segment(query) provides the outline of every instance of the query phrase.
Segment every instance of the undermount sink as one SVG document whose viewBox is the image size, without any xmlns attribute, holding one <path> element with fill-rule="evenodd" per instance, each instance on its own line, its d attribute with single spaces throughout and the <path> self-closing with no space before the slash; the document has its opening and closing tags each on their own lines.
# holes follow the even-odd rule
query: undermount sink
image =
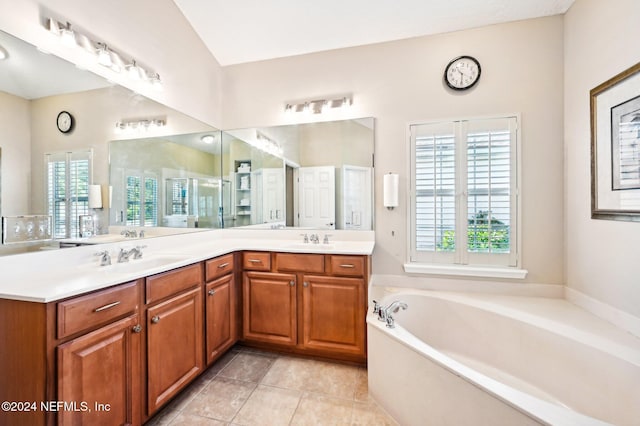
<svg viewBox="0 0 640 426">
<path fill-rule="evenodd" d="M 97 266 L 94 264 L 89 267 L 82 268 L 83 270 L 92 273 L 116 274 L 121 273 L 131 273 L 149 270 L 183 262 L 189 259 L 189 256 L 180 254 L 144 254 L 142 258 L 136 259 L 131 258 L 128 262 L 117 263 L 117 255 L 111 257 L 112 264 L 104 266 Z"/>
<path fill-rule="evenodd" d="M 285 246 L 286 249 L 306 250 L 313 251 L 325 251 L 334 249 L 335 245 L 331 243 L 327 244 L 321 243 L 316 244 L 312 243 L 293 243 Z"/>
<path fill-rule="evenodd" d="M 134 271 L 154 268 L 184 261 L 188 259 L 188 256 L 176 254 L 168 254 L 146 255 L 139 259 L 131 259 L 127 262 L 118 263 L 112 260 L 113 264 L 105 268 L 111 267 L 119 271 Z"/>
</svg>

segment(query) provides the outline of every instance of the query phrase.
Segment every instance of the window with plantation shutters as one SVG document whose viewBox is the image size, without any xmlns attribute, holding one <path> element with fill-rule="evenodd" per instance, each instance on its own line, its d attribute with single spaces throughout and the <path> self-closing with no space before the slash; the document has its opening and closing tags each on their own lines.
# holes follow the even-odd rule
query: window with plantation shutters
<svg viewBox="0 0 640 426">
<path fill-rule="evenodd" d="M 88 195 L 91 173 L 92 151 L 86 151 L 45 154 L 47 177 L 47 210 L 52 219 L 52 233 L 54 238 L 70 238 L 79 236 L 79 216 L 89 214 Z"/>
<path fill-rule="evenodd" d="M 149 176 L 130 175 L 126 177 L 126 226 L 157 226 L 158 222 L 158 212 L 157 208 L 158 202 L 158 187 L 157 178 Z"/>
<path fill-rule="evenodd" d="M 412 169 L 411 184 L 411 249 L 410 262 L 517 266 L 517 150 L 517 117 L 495 118 L 410 125 Z"/>
</svg>

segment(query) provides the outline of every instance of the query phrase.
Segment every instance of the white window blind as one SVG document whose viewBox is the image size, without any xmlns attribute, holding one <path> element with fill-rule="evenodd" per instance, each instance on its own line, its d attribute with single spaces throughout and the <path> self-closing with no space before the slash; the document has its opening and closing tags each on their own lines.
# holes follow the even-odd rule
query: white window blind
<svg viewBox="0 0 640 426">
<path fill-rule="evenodd" d="M 517 204 L 516 171 L 517 121 L 515 117 L 411 125 L 412 179 L 412 200 L 411 219 L 412 231 L 411 262 L 466 264 L 487 264 L 515 266 L 517 262 L 517 252 L 515 242 Z"/>
<path fill-rule="evenodd" d="M 67 238 L 79 236 L 79 216 L 89 214 L 88 199 L 88 190 L 90 182 L 92 151 L 80 151 L 72 152 L 45 154 L 45 158 L 47 174 L 47 207 L 48 213 L 52 218 L 53 238 Z"/>
</svg>

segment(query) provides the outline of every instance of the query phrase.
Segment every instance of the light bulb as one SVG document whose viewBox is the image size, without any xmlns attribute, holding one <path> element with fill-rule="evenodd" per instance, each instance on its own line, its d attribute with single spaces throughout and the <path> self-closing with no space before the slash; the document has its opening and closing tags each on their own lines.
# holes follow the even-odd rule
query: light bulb
<svg viewBox="0 0 640 426">
<path fill-rule="evenodd" d="M 141 78 L 141 74 L 140 69 L 136 64 L 135 60 L 133 60 L 132 63 L 126 66 L 127 71 L 127 75 L 133 80 L 140 80 Z"/>
<path fill-rule="evenodd" d="M 67 23 L 66 27 L 61 28 L 60 32 L 61 42 L 66 46 L 72 47 L 77 45 L 74 31 L 71 28 L 71 24 Z"/>
<path fill-rule="evenodd" d="M 105 44 L 99 43 L 98 44 L 98 48 L 97 53 L 98 63 L 106 67 L 112 67 L 113 63 L 110 52 L 108 48 Z"/>
</svg>

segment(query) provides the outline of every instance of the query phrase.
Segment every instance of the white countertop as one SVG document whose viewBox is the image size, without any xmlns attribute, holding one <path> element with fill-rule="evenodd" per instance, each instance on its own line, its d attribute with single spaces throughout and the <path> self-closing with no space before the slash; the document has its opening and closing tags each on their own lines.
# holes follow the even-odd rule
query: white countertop
<svg viewBox="0 0 640 426">
<path fill-rule="evenodd" d="M 299 230 L 261 230 L 253 231 L 228 229 L 150 238 L 135 239 L 49 251 L 12 256 L 0 257 L 0 298 L 45 303 L 108 287 L 240 250 L 276 251 L 280 252 L 372 255 L 375 243 L 374 231 L 331 231 L 332 238 L 329 244 L 302 243 Z M 132 259 L 125 263 L 116 263 L 120 248 L 129 249 L 136 246 L 145 246 L 142 259 Z M 99 266 L 100 259 L 95 252 L 108 250 L 112 261 L 111 266 Z M 323 231 L 317 231 L 322 240 Z"/>
</svg>

